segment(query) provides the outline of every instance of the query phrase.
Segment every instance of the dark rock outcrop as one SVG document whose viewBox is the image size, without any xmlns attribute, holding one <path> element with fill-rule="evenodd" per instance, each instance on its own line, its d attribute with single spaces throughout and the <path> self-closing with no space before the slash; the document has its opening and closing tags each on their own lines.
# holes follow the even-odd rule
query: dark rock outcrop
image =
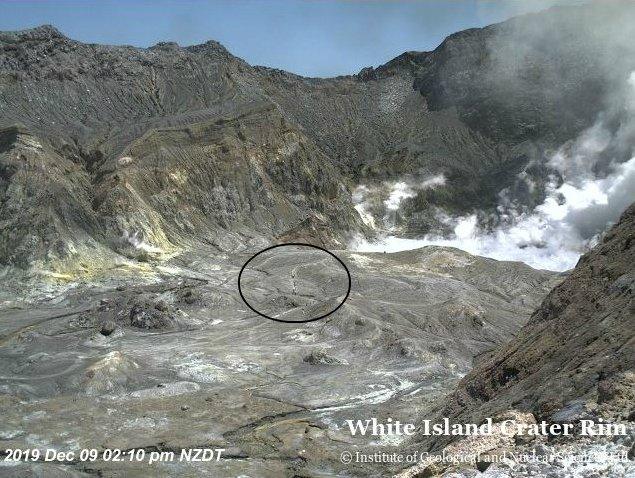
<svg viewBox="0 0 635 478">
<path fill-rule="evenodd" d="M 595 412 L 614 420 L 626 420 L 633 406 L 633 371 L 635 364 L 635 299 L 633 295 L 635 254 L 635 203 L 624 213 L 619 222 L 605 236 L 602 243 L 581 258 L 578 264 L 568 277 L 549 294 L 512 341 L 498 350 L 491 358 L 482 362 L 461 381 L 456 391 L 447 398 L 439 410 L 438 416 L 447 416 L 458 423 L 471 423 L 512 408 L 533 412 L 537 419 L 557 422 L 567 417 L 578 417 L 585 411 L 578 404 L 596 403 L 599 407 Z"/>
</svg>

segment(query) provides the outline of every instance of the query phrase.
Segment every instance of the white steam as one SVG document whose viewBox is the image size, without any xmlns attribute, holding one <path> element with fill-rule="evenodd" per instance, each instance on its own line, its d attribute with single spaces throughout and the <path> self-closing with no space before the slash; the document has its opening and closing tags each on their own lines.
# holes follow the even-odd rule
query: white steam
<svg viewBox="0 0 635 478">
<path fill-rule="evenodd" d="M 586 181 L 579 188 L 566 183 L 557 188 L 552 187 L 546 200 L 531 213 L 518 216 L 512 225 L 488 233 L 479 229 L 476 215 L 450 219 L 454 226 L 454 234 L 449 238 L 426 236 L 420 240 L 388 236 L 376 243 L 361 241 L 353 246 L 359 252 L 394 252 L 413 249 L 428 245 L 455 247 L 473 254 L 501 260 L 522 261 L 536 268 L 562 271 L 574 267 L 581 254 L 596 241 L 596 236 L 586 237 L 588 231 L 599 233 L 610 223 L 616 220 L 618 216 L 635 198 L 635 157 L 627 162 L 618 166 L 615 173 L 603 179 Z"/>
<path fill-rule="evenodd" d="M 427 189 L 432 189 L 445 184 L 446 180 L 443 175 L 435 175 L 427 178 L 421 181 L 400 181 L 388 184 L 390 188 L 390 192 L 388 197 L 384 202 L 386 209 L 390 212 L 394 212 L 398 210 L 404 199 L 415 197 L 418 191 L 421 191 Z"/>
<path fill-rule="evenodd" d="M 158 253 L 163 251 L 159 248 L 155 247 L 143 240 L 138 231 L 131 233 L 127 230 L 123 230 L 123 236 L 124 240 L 134 248 L 138 250 L 144 251 L 150 253 Z"/>
<path fill-rule="evenodd" d="M 380 228 L 391 230 L 395 229 L 395 216 L 405 198 L 415 197 L 419 191 L 434 188 L 445 184 L 446 180 L 442 174 L 425 178 L 424 180 L 414 180 L 410 178 L 407 180 L 392 182 L 385 182 L 379 185 L 376 185 L 371 188 L 365 185 L 358 185 L 353 192 L 352 197 L 355 209 L 357 210 L 364 223 L 373 228 Z M 381 198 L 380 202 L 383 207 L 383 217 L 381 217 L 381 225 L 377 224 L 373 213 L 371 204 L 373 200 L 377 203 L 378 198 Z"/>
<path fill-rule="evenodd" d="M 372 214 L 368 209 L 367 203 L 365 201 L 366 196 L 369 192 L 369 188 L 363 185 L 360 185 L 353 191 L 352 198 L 354 206 L 361 218 L 363 222 L 367 225 L 372 228 L 376 228 L 375 220 Z"/>
<path fill-rule="evenodd" d="M 620 214 L 635 200 L 635 158 L 633 154 L 633 141 L 635 129 L 635 71 L 628 79 L 629 91 L 622 103 L 622 119 L 616 131 L 611 133 L 603 117 L 573 142 L 562 147 L 549 161 L 549 166 L 560 174 L 561 181 L 554 175 L 546 188 L 546 199 L 530 213 L 521 213 L 501 195 L 499 211 L 506 222 L 492 231 L 481 230 L 476 215 L 451 218 L 439 212 L 437 216 L 440 221 L 453 227 L 453 234 L 449 237 L 429 235 L 419 239 L 409 239 L 390 235 L 375 243 L 360 240 L 350 246 L 354 249 L 363 252 L 393 252 L 431 245 L 452 246 L 474 254 L 501 260 L 522 261 L 536 268 L 562 271 L 574 267 L 581 254 L 594 245 L 603 231 L 618 219 Z M 401 186 L 394 189 L 386 203 L 387 208 L 397 206 L 407 196 L 409 189 Z M 615 151 L 628 151 L 629 161 L 620 162 L 613 157 Z"/>
<path fill-rule="evenodd" d="M 400 205 L 403 200 L 407 198 L 414 197 L 416 193 L 407 183 L 403 182 L 395 182 L 391 190 L 388 198 L 384 202 L 386 208 L 390 211 L 394 211 L 398 210 Z"/>
</svg>

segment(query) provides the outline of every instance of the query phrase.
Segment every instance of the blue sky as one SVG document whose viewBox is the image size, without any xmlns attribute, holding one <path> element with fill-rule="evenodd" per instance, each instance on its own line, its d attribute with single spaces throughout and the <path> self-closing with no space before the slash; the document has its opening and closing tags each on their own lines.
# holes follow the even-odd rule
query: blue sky
<svg viewBox="0 0 635 478">
<path fill-rule="evenodd" d="M 175 41 L 182 45 L 202 43 L 210 39 L 218 40 L 234 54 L 255 65 L 266 65 L 309 76 L 328 76 L 355 73 L 365 66 L 377 66 L 407 50 L 432 50 L 449 34 L 464 29 L 498 22 L 516 14 L 539 10 L 555 4 L 581 3 L 575 0 L 505 0 L 353 1 L 306 0 L 124 1 L 67 0 L 45 1 L 0 0 L 0 30 L 16 30 L 50 23 L 71 38 L 90 43 L 125 44 L 146 47 L 161 41 Z"/>
</svg>

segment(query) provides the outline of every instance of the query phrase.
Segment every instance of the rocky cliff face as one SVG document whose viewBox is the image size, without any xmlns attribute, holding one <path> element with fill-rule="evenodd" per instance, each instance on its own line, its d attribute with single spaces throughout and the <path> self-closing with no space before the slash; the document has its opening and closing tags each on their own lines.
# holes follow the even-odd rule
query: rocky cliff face
<svg viewBox="0 0 635 478">
<path fill-rule="evenodd" d="M 577 266 L 562 284 L 554 288 L 514 339 L 494 356 L 473 370 L 463 381 L 444 409 L 445 414 L 464 417 L 490 413 L 506 408 L 516 407 L 531 411 L 540 418 L 550 419 L 552 414 L 574 399 L 603 402 L 616 397 L 610 390 L 616 390 L 633 378 L 628 375 L 635 365 L 633 328 L 635 324 L 635 277 L 632 270 L 635 259 L 635 204 L 625 212 L 617 225 L 609 231 L 601 244 L 581 258 Z M 619 407 L 612 411 L 622 418 L 627 418 L 633 410 Z"/>
<path fill-rule="evenodd" d="M 214 42 L 186 49 L 165 43 L 146 50 L 85 45 L 67 39 L 49 26 L 1 36 L 1 60 L 2 146 L 1 150 L 3 197 L 1 214 L 4 220 L 2 262 L 24 268 L 42 263 L 66 264 L 71 257 L 76 264 L 89 254 L 93 263 L 99 256 L 107 263 L 117 254 L 135 258 L 161 257 L 198 244 L 211 244 L 218 250 L 235 250 L 250 242 L 283 235 L 306 224 L 315 227 L 328 223 L 334 227 L 314 241 L 344 245 L 347 232 L 364 228 L 352 206 L 347 183 L 334 167 L 331 160 L 270 101 L 258 86 L 253 69 Z"/>
<path fill-rule="evenodd" d="M 455 214 L 495 209 L 503 189 L 521 206 L 532 207 L 544 200 L 544 187 L 549 175 L 559 176 L 547 163 L 556 148 L 576 137 L 593 123 L 602 112 L 623 101 L 615 96 L 635 67 L 635 49 L 631 43 L 635 21 L 635 7 L 630 3 L 616 2 L 611 4 L 554 8 L 542 13 L 527 15 L 481 29 L 471 29 L 451 35 L 433 52 L 407 52 L 375 69 L 367 68 L 354 77 L 327 79 L 307 79 L 279 71 L 259 69 L 265 76 L 264 87 L 288 113 L 294 117 L 322 149 L 351 172 L 355 182 L 370 184 L 404 178 L 414 185 L 425 183 L 427 178 L 443 175 L 446 180 L 444 187 L 421 190 L 414 197 L 404 200 L 398 214 L 404 232 L 414 234 L 424 232 L 433 224 L 426 214 L 436 206 Z M 386 211 L 377 211 L 376 218 L 383 216 Z M 529 181 L 518 181 L 522 175 Z"/>
<path fill-rule="evenodd" d="M 632 270 L 635 259 L 635 203 L 606 235 L 602 243 L 581 258 L 577 266 L 563 282 L 554 288 L 512 340 L 476 366 L 436 408 L 430 415 L 434 423 L 447 416 L 453 423 L 480 423 L 488 417 L 501 421 L 509 419 L 521 423 L 569 423 L 575 426 L 582 419 L 625 424 L 626 436 L 589 438 L 579 436 L 579 430 L 567 437 L 548 436 L 551 448 L 544 448 L 547 437 L 529 436 L 506 436 L 497 432 L 495 436 L 458 439 L 451 437 L 419 437 L 420 445 L 435 449 L 443 448 L 450 454 L 476 453 L 500 455 L 505 451 L 518 454 L 538 452 L 544 455 L 589 456 L 591 466 L 571 469 L 569 464 L 552 465 L 548 463 L 525 466 L 519 463 L 515 476 L 547 475 L 552 476 L 591 476 L 600 459 L 592 457 L 600 448 L 607 453 L 626 453 L 630 446 L 632 454 L 634 389 L 635 339 L 633 332 L 635 324 L 635 277 Z M 400 476 L 434 476 L 452 472 L 448 467 L 423 462 Z M 616 463 L 606 458 L 605 476 L 625 476 L 627 464 Z M 469 469 L 464 471 L 456 476 L 469 476 Z"/>
<path fill-rule="evenodd" d="M 601 15 L 603 25 L 614 25 L 628 33 L 635 10 L 626 4 L 618 8 L 559 9 L 453 35 L 432 52 L 406 53 L 376 69 L 366 69 L 356 76 L 317 80 L 246 64 L 215 42 L 189 47 L 164 42 L 147 49 L 83 44 L 66 38 L 52 27 L 0 34 L 0 96 L 2 220 L 11 227 L 3 228 L 1 263 L 22 267 L 59 260 L 81 248 L 98 249 L 103 257 L 121 253 L 129 242 L 139 251 L 173 251 L 206 241 L 226 251 L 255 239 L 313 235 L 319 230 L 319 242 L 344 245 L 352 234 L 366 231 L 350 200 L 351 188 L 360 182 L 369 183 L 406 177 L 415 182 L 442 175 L 446 185 L 408 198 L 396 215 L 406 233 L 424 233 L 434 224 L 434 207 L 457 213 L 495 209 L 500 189 L 512 187 L 523 171 L 538 185 L 535 191 L 517 193 L 528 207 L 540 201 L 546 175 L 545 152 L 588 127 L 605 105 L 611 86 L 604 67 L 617 55 L 622 59 L 611 75 L 617 77 L 634 67 L 631 43 L 607 43 L 604 33 L 574 28 L 595 15 Z M 66 200 L 51 199 L 52 190 L 64 192 Z M 33 225 L 41 234 L 26 233 Z M 18 250 L 9 253 L 7 243 Z"/>
</svg>

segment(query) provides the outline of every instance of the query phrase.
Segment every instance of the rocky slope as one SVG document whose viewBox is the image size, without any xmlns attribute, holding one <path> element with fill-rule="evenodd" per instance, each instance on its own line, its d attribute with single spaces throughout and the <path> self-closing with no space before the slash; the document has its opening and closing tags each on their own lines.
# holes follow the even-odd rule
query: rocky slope
<svg viewBox="0 0 635 478">
<path fill-rule="evenodd" d="M 248 65 L 215 42 L 185 48 L 168 42 L 145 49 L 122 46 L 87 45 L 68 39 L 52 27 L 0 34 L 0 191 L 0 218 L 3 222 L 0 262 L 22 268 L 56 266 L 57 273 L 82 261 L 81 249 L 92 250 L 112 265 L 111 257 L 144 255 L 147 250 L 169 252 L 209 241 L 221 250 L 233 250 L 252 239 L 319 235 L 318 243 L 345 244 L 353 233 L 368 233 L 350 202 L 351 189 L 359 182 L 373 184 L 405 178 L 414 183 L 443 174 L 445 186 L 421 191 L 403 203 L 396 217 L 405 233 L 422 233 L 435 226 L 434 207 L 453 213 L 495 209 L 501 189 L 527 207 L 540 203 L 549 169 L 545 164 L 546 153 L 589 126 L 610 100 L 613 85 L 635 67 L 632 43 L 606 34 L 607 25 L 630 38 L 635 10 L 630 2 L 619 5 L 560 8 L 449 36 L 434 52 L 407 53 L 376 69 L 366 69 L 356 76 L 321 79 L 304 78 L 285 72 Z M 517 177 L 521 172 L 537 185 L 530 192 Z M 54 197 L 57 191 L 67 196 L 63 208 Z M 380 200 L 376 218 L 386 214 Z"/>
<path fill-rule="evenodd" d="M 509 198 L 528 208 L 543 200 L 545 182 L 550 174 L 558 174 L 546 164 L 554 149 L 574 138 L 617 100 L 614 96 L 635 67 L 635 50 L 630 39 L 634 35 L 635 7 L 630 2 L 613 2 L 580 7 L 557 7 L 541 13 L 521 16 L 496 25 L 463 31 L 449 36 L 433 52 L 407 52 L 377 68 L 366 68 L 356 76 L 331 79 L 308 79 L 276 70 L 258 69 L 264 76 L 263 87 L 305 130 L 327 154 L 350 170 L 357 183 L 374 184 L 401 179 L 420 186 L 427 178 L 442 175 L 447 179 L 443 188 L 418 190 L 416 197 L 405 200 L 399 213 L 403 233 L 425 232 L 434 223 L 427 213 L 434 206 L 440 206 L 452 214 L 496 207 L 500 190 L 507 189 Z M 530 189 L 519 174 L 530 180 L 535 187 Z M 380 219 L 386 211 L 377 210 L 375 216 Z"/>
<path fill-rule="evenodd" d="M 148 50 L 84 45 L 67 39 L 48 26 L 30 31 L 1 35 L 2 105 L 2 145 L 0 152 L 2 167 L 2 263 L 25 268 L 41 263 L 58 264 L 57 273 L 74 268 L 88 256 L 109 263 L 116 254 L 134 258 L 171 254 L 200 243 L 212 244 L 219 250 L 235 250 L 255 239 L 273 238 L 308 224 L 316 228 L 327 222 L 331 227 L 322 239 L 329 244 L 345 243 L 344 232 L 364 229 L 350 201 L 350 192 L 330 160 L 261 93 L 250 68 L 214 42 L 186 49 L 164 44 Z"/>
<path fill-rule="evenodd" d="M 635 287 L 635 203 L 606 235 L 602 243 L 580 259 L 578 265 L 564 281 L 553 289 L 532 315 L 529 321 L 509 343 L 474 368 L 459 384 L 456 390 L 442 401 L 433 417 L 448 417 L 455 423 L 479 423 L 487 417 L 496 417 L 512 409 L 527 413 L 531 421 L 545 420 L 550 423 L 577 423 L 581 419 L 602 419 L 610 423 L 632 423 L 635 407 L 635 301 L 633 294 Z M 549 440 L 574 455 L 592 448 L 593 440 L 573 436 L 568 440 Z M 635 427 L 630 426 L 628 437 L 604 440 L 629 448 L 635 435 Z M 434 441 L 428 437 L 425 441 L 427 447 L 438 448 L 449 441 L 451 437 L 442 437 Z M 501 446 L 501 442 L 491 441 L 480 451 L 487 452 Z M 590 465 L 586 471 L 580 469 L 575 476 L 592 476 L 594 469 Z M 622 476 L 618 465 L 608 476 Z M 537 446 L 539 441 L 525 440 L 525 444 Z M 432 473 L 442 473 L 442 466 Z M 419 467 L 417 472 L 422 473 L 425 467 Z M 403 476 L 416 476 L 410 472 Z"/>
</svg>

